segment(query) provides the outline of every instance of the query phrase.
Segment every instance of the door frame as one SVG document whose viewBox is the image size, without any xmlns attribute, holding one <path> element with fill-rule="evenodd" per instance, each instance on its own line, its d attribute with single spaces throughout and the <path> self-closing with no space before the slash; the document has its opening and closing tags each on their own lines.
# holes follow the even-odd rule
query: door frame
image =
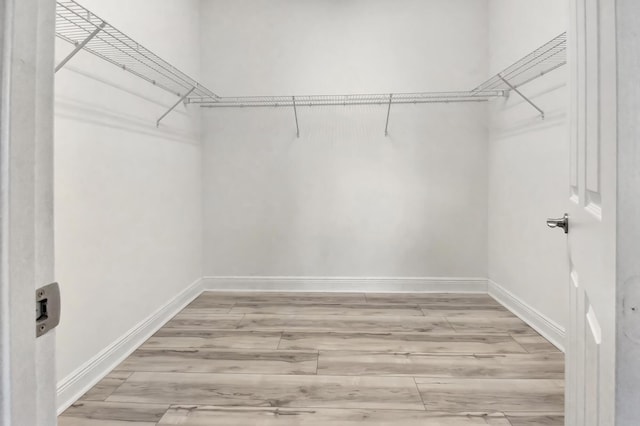
<svg viewBox="0 0 640 426">
<path fill-rule="evenodd" d="M 615 385 L 616 405 L 616 425 L 636 425 L 640 416 L 640 337 L 640 239 L 640 122 L 637 118 L 640 114 L 640 37 L 637 30 L 640 23 L 640 3 L 636 0 L 616 0 L 617 108 L 617 181 L 616 256 L 616 377 Z"/>
<path fill-rule="evenodd" d="M 34 289 L 53 280 L 53 69 L 55 0 L 0 0 L 0 59 L 0 228 L 0 426 L 23 425 L 55 425 L 55 402 L 54 331 L 36 340 L 34 326 Z M 640 367 L 640 264 L 637 260 L 640 248 L 640 122 L 637 117 L 640 113 L 640 38 L 636 31 L 640 18 L 640 3 L 635 0 L 599 0 L 610 3 L 616 9 L 617 91 L 617 140 L 604 142 L 617 144 L 617 204 L 615 241 L 616 253 L 616 380 L 615 384 L 616 406 L 616 425 L 632 425 L 640 416 Z"/>
<path fill-rule="evenodd" d="M 35 339 L 35 289 L 53 281 L 53 75 L 55 28 L 55 0 L 0 0 L 0 192 L 0 426 L 23 425 L 51 426 L 56 424 L 55 347 L 55 331 Z"/>
</svg>

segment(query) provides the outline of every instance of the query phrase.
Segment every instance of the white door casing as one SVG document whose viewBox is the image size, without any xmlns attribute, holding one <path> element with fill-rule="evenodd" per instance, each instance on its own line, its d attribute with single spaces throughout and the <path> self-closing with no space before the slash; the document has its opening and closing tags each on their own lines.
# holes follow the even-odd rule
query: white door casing
<svg viewBox="0 0 640 426">
<path fill-rule="evenodd" d="M 569 55 L 571 94 L 570 181 L 567 201 L 569 217 L 568 249 L 571 273 L 570 278 L 570 313 L 567 337 L 566 378 L 566 424 L 570 426 L 613 426 L 615 421 L 616 285 L 616 231 L 617 197 L 616 155 L 617 143 L 616 100 L 616 33 L 614 0 L 572 0 Z"/>
<path fill-rule="evenodd" d="M 37 339 L 35 333 L 35 289 L 53 281 L 53 67 L 55 16 L 55 0 L 0 0 L 0 100 L 0 316 L 0 426 L 51 426 L 56 424 L 54 341 L 55 331 Z"/>
<path fill-rule="evenodd" d="M 617 194 L 617 235 L 616 239 L 617 293 L 616 397 L 616 425 L 640 425 L 640 31 L 640 2 L 636 0 L 616 0 L 617 66 L 617 125 L 618 129 L 617 164 L 618 181 Z"/>
</svg>

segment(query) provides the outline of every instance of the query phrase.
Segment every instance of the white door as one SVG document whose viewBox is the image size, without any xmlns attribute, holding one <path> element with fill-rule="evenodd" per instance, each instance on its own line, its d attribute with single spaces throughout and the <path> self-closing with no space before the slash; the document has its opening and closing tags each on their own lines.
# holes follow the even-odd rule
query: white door
<svg viewBox="0 0 640 426">
<path fill-rule="evenodd" d="M 571 95 L 571 174 L 566 211 L 569 217 L 568 248 L 571 272 L 570 281 L 570 315 L 567 332 L 566 383 L 566 426 L 594 425 L 609 426 L 615 425 L 616 287 L 616 218 L 617 214 L 616 153 L 617 146 L 616 111 L 616 49 L 615 0 L 571 0 L 572 5 L 569 52 Z"/>
<path fill-rule="evenodd" d="M 55 0 L 0 0 L 0 225 L 0 426 L 51 426 L 56 424 L 55 368 L 54 355 L 55 330 L 36 338 L 36 289 L 53 281 L 53 68 Z"/>
</svg>

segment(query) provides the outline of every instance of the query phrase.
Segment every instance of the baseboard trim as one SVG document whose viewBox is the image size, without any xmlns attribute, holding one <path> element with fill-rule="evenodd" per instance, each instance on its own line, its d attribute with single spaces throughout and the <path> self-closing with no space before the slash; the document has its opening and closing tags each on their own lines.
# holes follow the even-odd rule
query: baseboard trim
<svg viewBox="0 0 640 426">
<path fill-rule="evenodd" d="M 554 322 L 497 283 L 489 279 L 488 284 L 488 294 L 499 302 L 548 340 L 561 351 L 565 352 L 565 329 Z"/>
<path fill-rule="evenodd" d="M 57 387 L 58 414 L 60 414 L 111 371 L 189 303 L 202 293 L 202 279 L 199 278 L 171 300 L 157 310 L 147 318 L 138 324 L 121 337 L 66 377 L 59 381 Z"/>
<path fill-rule="evenodd" d="M 407 292 L 458 293 L 487 293 L 487 278 L 441 278 L 419 277 L 394 278 L 358 277 L 271 277 L 249 276 L 209 276 L 203 278 L 203 291 L 276 291 L 299 292 L 374 292 L 397 293 Z"/>
</svg>

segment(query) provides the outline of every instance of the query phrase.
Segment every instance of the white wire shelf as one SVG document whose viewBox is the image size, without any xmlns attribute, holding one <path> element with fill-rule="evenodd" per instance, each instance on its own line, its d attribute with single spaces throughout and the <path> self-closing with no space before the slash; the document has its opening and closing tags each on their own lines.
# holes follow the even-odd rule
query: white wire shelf
<svg viewBox="0 0 640 426">
<path fill-rule="evenodd" d="M 217 99 L 190 97 L 188 103 L 200 104 L 204 108 L 237 107 L 294 107 L 312 106 L 373 105 L 404 104 L 439 103 L 470 102 L 485 102 L 493 98 L 504 95 L 504 91 L 470 91 L 468 92 L 434 92 L 412 93 L 376 94 L 326 95 L 278 96 L 221 97 Z"/>
<path fill-rule="evenodd" d="M 186 102 L 199 104 L 203 107 L 211 108 L 248 107 L 285 107 L 341 105 L 402 104 L 472 102 L 485 102 L 498 97 L 503 97 L 510 91 L 515 91 L 540 112 L 543 117 L 545 113 L 518 90 L 519 87 L 566 64 L 567 60 L 567 34 L 563 33 L 534 51 L 471 91 L 398 93 L 389 94 L 329 95 L 278 96 L 219 97 L 217 98 L 193 96 Z"/>
<path fill-rule="evenodd" d="M 355 105 L 388 105 L 389 110 L 393 104 L 455 103 L 470 102 L 486 102 L 492 99 L 505 96 L 512 91 L 518 94 L 544 117 L 544 112 L 517 88 L 566 64 L 567 60 L 567 34 L 563 33 L 472 90 L 468 91 L 330 95 L 221 97 L 205 87 L 125 34 L 73 0 L 57 0 L 56 35 L 76 47 L 56 68 L 58 72 L 78 51 L 85 50 L 152 84 L 178 96 L 179 100 L 164 114 L 158 119 L 157 124 L 182 102 L 208 108 L 269 107 L 292 107 L 297 117 L 296 108 L 304 106 Z"/>
<path fill-rule="evenodd" d="M 213 100 L 219 98 L 216 94 L 202 85 L 107 22 L 73 0 L 58 0 L 56 10 L 56 36 L 74 45 L 75 49 L 56 67 L 56 71 L 60 70 L 75 54 L 82 50 L 89 52 L 146 81 L 173 94 L 186 101 L 191 96 Z"/>
<path fill-rule="evenodd" d="M 567 32 L 561 34 L 513 64 L 504 70 L 483 83 L 474 90 L 481 92 L 495 90 L 509 91 L 524 85 L 559 68 L 567 63 Z"/>
</svg>

